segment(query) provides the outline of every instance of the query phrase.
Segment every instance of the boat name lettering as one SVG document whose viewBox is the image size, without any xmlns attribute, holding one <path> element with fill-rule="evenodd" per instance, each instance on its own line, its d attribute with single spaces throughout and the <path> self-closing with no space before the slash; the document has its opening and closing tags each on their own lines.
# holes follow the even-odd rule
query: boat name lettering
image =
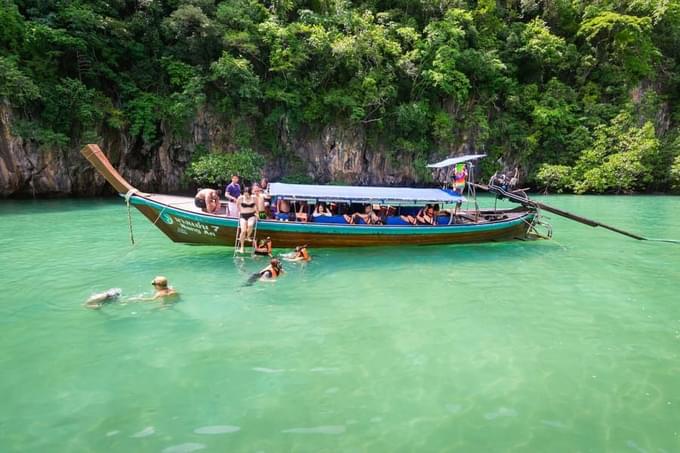
<svg viewBox="0 0 680 453">
<path fill-rule="evenodd" d="M 174 219 L 176 219 L 179 224 L 181 229 L 185 229 L 193 233 L 215 237 L 219 227 L 212 225 L 205 225 L 198 222 L 177 217 Z"/>
</svg>

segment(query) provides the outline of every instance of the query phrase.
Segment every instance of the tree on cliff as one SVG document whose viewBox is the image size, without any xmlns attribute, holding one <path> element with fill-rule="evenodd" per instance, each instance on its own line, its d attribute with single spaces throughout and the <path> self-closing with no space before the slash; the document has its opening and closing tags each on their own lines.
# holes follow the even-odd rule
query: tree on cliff
<svg viewBox="0 0 680 453">
<path fill-rule="evenodd" d="M 154 151 L 167 136 L 189 136 L 189 124 L 199 110 L 215 111 L 225 123 L 233 149 L 251 148 L 285 161 L 292 151 L 285 137 L 335 124 L 362 130 L 368 143 L 388 150 L 386 158 L 396 162 L 405 156 L 415 163 L 453 152 L 463 144 L 491 155 L 482 169 L 491 173 L 498 158 L 522 165 L 531 178 L 555 182 L 567 173 L 570 180 L 559 182 L 561 189 L 582 191 L 639 190 L 670 187 L 672 161 L 678 152 L 671 137 L 680 117 L 680 0 L 591 0 L 580 2 L 565 0 L 500 1 L 494 0 L 366 0 L 353 2 L 317 0 L 145 0 L 136 2 L 4 0 L 0 3 L 0 97 L 18 113 L 13 131 L 48 148 L 76 149 L 83 141 L 97 140 L 106 130 L 123 131 L 138 150 Z M 592 162 L 602 145 L 603 133 L 617 136 L 618 149 L 609 149 L 601 162 Z M 652 146 L 633 154 L 621 147 L 626 140 L 637 141 L 639 131 Z M 629 117 L 629 125 L 622 127 L 616 118 Z M 658 111 L 667 111 L 669 120 L 660 121 Z M 586 167 L 590 176 L 572 177 Z"/>
</svg>

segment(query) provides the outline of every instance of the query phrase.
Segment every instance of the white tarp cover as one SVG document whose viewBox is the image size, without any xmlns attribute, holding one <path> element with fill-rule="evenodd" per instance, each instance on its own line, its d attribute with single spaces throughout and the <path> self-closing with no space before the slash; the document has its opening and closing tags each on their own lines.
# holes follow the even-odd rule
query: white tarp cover
<svg viewBox="0 0 680 453">
<path fill-rule="evenodd" d="M 415 204 L 428 203 L 454 203 L 460 200 L 465 201 L 464 197 L 450 193 L 441 189 L 423 188 L 383 187 L 359 186 L 313 185 L 270 183 L 270 195 L 292 199 L 334 201 L 340 201 L 371 202 L 393 204 L 408 202 Z"/>
<path fill-rule="evenodd" d="M 487 156 L 484 154 L 476 154 L 474 155 L 466 155 L 457 157 L 449 158 L 439 162 L 427 165 L 428 168 L 442 168 L 446 167 L 460 163 L 474 160 Z"/>
</svg>

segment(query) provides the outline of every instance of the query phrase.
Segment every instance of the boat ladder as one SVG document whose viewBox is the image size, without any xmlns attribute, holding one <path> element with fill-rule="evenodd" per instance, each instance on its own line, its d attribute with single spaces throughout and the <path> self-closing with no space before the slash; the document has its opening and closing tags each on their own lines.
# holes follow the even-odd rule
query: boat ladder
<svg viewBox="0 0 680 453">
<path fill-rule="evenodd" d="M 235 238 L 234 249 L 234 256 L 238 256 L 236 255 L 239 254 L 239 250 L 241 246 L 240 235 L 241 237 L 241 225 L 240 218 L 237 218 L 238 223 L 237 225 Z M 255 249 L 257 242 L 257 230 L 259 219 L 255 216 L 255 224 L 254 224 L 252 237 L 250 240 L 252 243 L 252 254 L 254 254 Z M 246 241 L 250 241 L 247 238 Z"/>
</svg>

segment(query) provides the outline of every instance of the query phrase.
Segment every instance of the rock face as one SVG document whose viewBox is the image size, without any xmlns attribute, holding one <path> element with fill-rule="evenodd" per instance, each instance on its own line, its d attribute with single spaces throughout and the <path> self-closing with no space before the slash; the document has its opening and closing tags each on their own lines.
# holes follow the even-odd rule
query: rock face
<svg viewBox="0 0 680 453">
<path fill-rule="evenodd" d="M 320 184 L 329 182 L 364 185 L 381 185 L 412 184 L 416 179 L 411 159 L 397 156 L 390 158 L 388 150 L 381 146 L 369 147 L 363 130 L 358 128 L 345 128 L 338 126 L 328 126 L 316 133 L 304 129 L 295 137 L 282 136 L 282 142 L 305 164 L 307 174 Z M 280 162 L 277 168 L 270 169 L 279 175 L 286 166 Z"/>
<path fill-rule="evenodd" d="M 4 197 L 17 194 L 33 195 L 67 194 L 72 192 L 71 179 L 67 170 L 68 166 L 64 155 L 58 152 L 40 151 L 37 146 L 12 135 L 10 124 L 12 117 L 10 109 L 6 106 L 0 106 L 0 195 Z"/>
<path fill-rule="evenodd" d="M 282 131 L 279 137 L 282 147 L 289 151 L 286 158 L 268 158 L 266 173 L 274 181 L 291 172 L 291 159 L 297 162 L 297 173 L 301 171 L 315 181 L 368 185 L 413 184 L 417 179 L 415 165 L 409 156 L 392 155 L 382 145 L 369 147 L 363 129 L 335 126 L 326 127 L 319 131 L 304 129 L 292 134 Z M 94 196 L 113 193 L 111 189 L 79 154 L 79 145 L 66 150 L 42 149 L 35 143 L 14 135 L 11 128 L 13 117 L 8 105 L 0 105 L 0 197 Z M 119 172 L 135 186 L 143 190 L 157 192 L 178 192 L 187 189 L 184 171 L 198 145 L 228 150 L 235 148 L 228 138 L 232 136 L 227 127 L 207 112 L 200 112 L 191 124 L 189 136 L 177 138 L 167 134 L 150 146 L 119 132 L 104 133 L 100 145 Z M 259 150 L 263 155 L 268 156 L 267 150 Z"/>
</svg>

